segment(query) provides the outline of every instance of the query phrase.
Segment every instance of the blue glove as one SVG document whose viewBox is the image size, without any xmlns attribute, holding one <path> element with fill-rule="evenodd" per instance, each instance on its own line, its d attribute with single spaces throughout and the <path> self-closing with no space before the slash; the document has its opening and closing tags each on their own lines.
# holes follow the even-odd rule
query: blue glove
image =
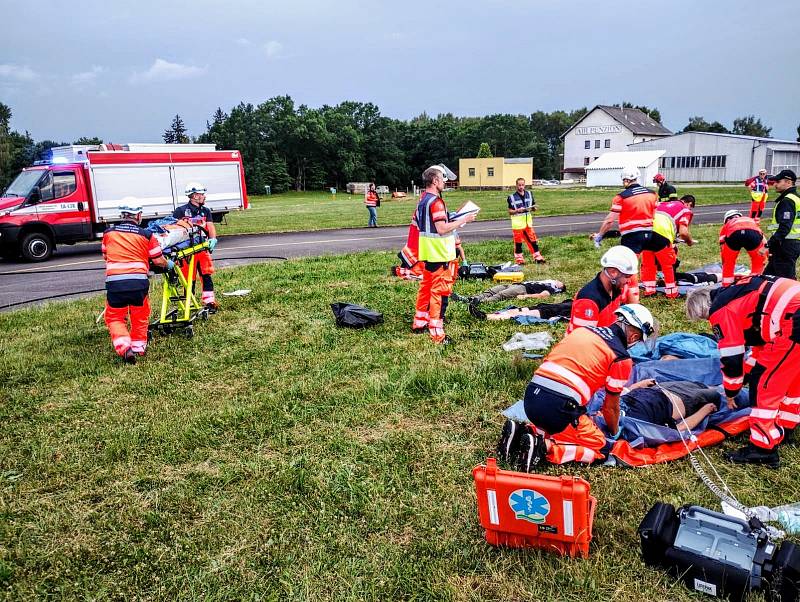
<svg viewBox="0 0 800 602">
<path fill-rule="evenodd" d="M 209 247 L 209 251 L 212 252 L 215 248 L 218 242 L 216 238 L 210 238 L 208 241 Z"/>
<path fill-rule="evenodd" d="M 166 266 L 168 271 L 172 271 L 175 267 L 175 263 L 173 260 L 169 259 L 167 259 L 167 266 Z"/>
<path fill-rule="evenodd" d="M 625 415 L 624 409 L 623 411 L 620 411 L 620 415 L 618 421 L 618 430 L 613 436 L 609 436 L 609 440 L 610 439 L 615 441 L 618 440 L 622 433 L 623 429 L 623 419 Z"/>
<path fill-rule="evenodd" d="M 594 241 L 594 245 L 596 248 L 600 248 L 603 239 L 603 235 L 599 234 L 596 234 L 593 240 Z"/>
</svg>

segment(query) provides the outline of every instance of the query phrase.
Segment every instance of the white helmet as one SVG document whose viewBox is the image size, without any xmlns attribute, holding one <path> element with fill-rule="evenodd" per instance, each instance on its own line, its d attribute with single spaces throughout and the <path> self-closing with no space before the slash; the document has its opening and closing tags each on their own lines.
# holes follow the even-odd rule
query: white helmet
<svg viewBox="0 0 800 602">
<path fill-rule="evenodd" d="M 138 199 L 132 196 L 122 198 L 118 209 L 121 216 L 130 215 L 134 216 L 142 212 L 143 208 Z"/>
<path fill-rule="evenodd" d="M 734 209 L 730 210 L 729 210 L 724 214 L 723 223 L 727 222 L 730 219 L 736 217 L 742 217 L 743 213 L 739 210 Z"/>
<path fill-rule="evenodd" d="M 655 321 L 651 313 L 647 308 L 640 304 L 626 304 L 619 307 L 614 313 L 619 316 L 626 322 L 642 332 L 642 340 L 645 341 L 651 336 L 655 334 Z"/>
<path fill-rule="evenodd" d="M 637 181 L 640 177 L 640 171 L 635 167 L 627 167 L 621 170 L 620 176 L 622 180 Z"/>
<path fill-rule="evenodd" d="M 448 180 L 453 181 L 457 180 L 457 176 L 446 166 L 441 163 L 439 164 L 433 165 L 428 169 L 435 169 L 441 173 L 444 180 L 446 181 Z"/>
<path fill-rule="evenodd" d="M 190 196 L 193 194 L 198 193 L 205 194 L 207 191 L 206 187 L 201 184 L 197 182 L 191 182 L 186 185 L 185 192 L 186 196 Z"/>
<path fill-rule="evenodd" d="M 629 247 L 618 245 L 607 250 L 601 258 L 600 263 L 603 268 L 614 268 L 627 275 L 632 275 L 638 273 L 638 260 L 637 256 Z"/>
</svg>

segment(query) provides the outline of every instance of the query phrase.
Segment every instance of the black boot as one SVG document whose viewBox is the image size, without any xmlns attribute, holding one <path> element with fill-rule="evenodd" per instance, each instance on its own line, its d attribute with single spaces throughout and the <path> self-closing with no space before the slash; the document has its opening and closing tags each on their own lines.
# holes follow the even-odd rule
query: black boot
<svg viewBox="0 0 800 602">
<path fill-rule="evenodd" d="M 734 452 L 725 454 L 726 459 L 732 462 L 742 464 L 760 464 L 774 469 L 779 467 L 780 463 L 779 455 L 776 449 L 768 450 L 757 447 L 751 443 Z"/>
<path fill-rule="evenodd" d="M 487 316 L 485 312 L 481 311 L 476 304 L 470 303 L 468 306 L 468 310 L 470 314 L 475 318 L 481 320 L 485 320 Z"/>
<path fill-rule="evenodd" d="M 504 424 L 500 438 L 496 447 L 496 451 L 497 459 L 508 464 L 515 464 L 519 450 L 520 440 L 523 434 L 529 430 L 527 426 L 508 419 L 507 419 Z"/>
<path fill-rule="evenodd" d="M 784 435 L 780 445 L 792 445 L 797 443 L 797 440 L 795 438 L 795 429 L 784 428 Z"/>
<path fill-rule="evenodd" d="M 544 463 L 546 454 L 546 444 L 543 436 L 529 430 L 522 435 L 520 439 L 518 456 L 516 465 L 519 472 L 530 473 L 532 469 L 539 465 Z"/>
</svg>

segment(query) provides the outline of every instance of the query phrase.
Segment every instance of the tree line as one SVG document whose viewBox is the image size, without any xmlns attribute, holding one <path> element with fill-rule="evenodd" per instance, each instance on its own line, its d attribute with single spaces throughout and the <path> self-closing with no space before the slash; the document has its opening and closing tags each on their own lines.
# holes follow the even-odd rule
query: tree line
<svg viewBox="0 0 800 602">
<path fill-rule="evenodd" d="M 535 177 L 548 179 L 559 177 L 562 164 L 563 143 L 560 135 L 587 113 L 587 107 L 549 112 L 539 111 L 525 115 L 497 114 L 480 117 L 460 117 L 447 113 L 433 117 L 424 113 L 409 120 L 394 119 L 383 115 L 375 104 L 350 101 L 314 108 L 296 103 L 286 95 L 271 98 L 259 104 L 241 103 L 226 112 L 219 107 L 207 122 L 205 131 L 193 138 L 180 115 L 176 115 L 162 136 L 166 143 L 215 143 L 219 149 L 235 149 L 241 152 L 249 191 L 253 194 L 262 193 L 268 184 L 274 193 L 289 190 L 318 190 L 333 187 L 342 188 L 348 181 L 372 181 L 402 190 L 420 181 L 421 172 L 432 163 L 442 162 L 454 169 L 458 168 L 458 158 L 476 157 L 479 151 L 496 156 L 533 158 Z M 17 173 L 51 147 L 69 143 L 50 140 L 34 141 L 28 132 L 22 133 L 10 130 L 11 108 L 0 102 L 0 189 L 5 188 Z M 717 121 L 708 122 L 702 117 L 692 117 L 683 131 L 727 132 L 768 137 L 771 131 L 754 115 L 735 119 L 730 130 Z M 639 109 L 661 122 L 659 109 L 625 102 L 621 106 Z M 98 144 L 103 141 L 95 137 L 81 137 L 74 144 Z"/>
</svg>

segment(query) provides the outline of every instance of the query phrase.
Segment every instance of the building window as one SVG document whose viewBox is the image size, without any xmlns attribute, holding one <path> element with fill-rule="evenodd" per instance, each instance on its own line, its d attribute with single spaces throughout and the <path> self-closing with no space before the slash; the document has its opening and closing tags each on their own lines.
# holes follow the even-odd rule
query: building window
<svg viewBox="0 0 800 602">
<path fill-rule="evenodd" d="M 590 149 L 591 147 L 591 141 L 589 140 L 585 140 L 585 149 Z"/>
<path fill-rule="evenodd" d="M 609 148 L 611 148 L 611 139 L 605 139 L 604 142 L 604 147 L 608 149 Z"/>
<path fill-rule="evenodd" d="M 476 169 L 474 168 L 468 168 L 468 173 L 469 177 L 475 177 L 476 173 Z"/>
<path fill-rule="evenodd" d="M 598 139 L 594 141 L 594 148 L 596 149 L 600 148 L 600 140 Z"/>
<path fill-rule="evenodd" d="M 494 177 L 494 168 L 492 167 L 487 167 L 487 177 Z"/>
<path fill-rule="evenodd" d="M 590 157 L 584 157 L 584 166 L 589 165 L 590 161 Z"/>
</svg>

